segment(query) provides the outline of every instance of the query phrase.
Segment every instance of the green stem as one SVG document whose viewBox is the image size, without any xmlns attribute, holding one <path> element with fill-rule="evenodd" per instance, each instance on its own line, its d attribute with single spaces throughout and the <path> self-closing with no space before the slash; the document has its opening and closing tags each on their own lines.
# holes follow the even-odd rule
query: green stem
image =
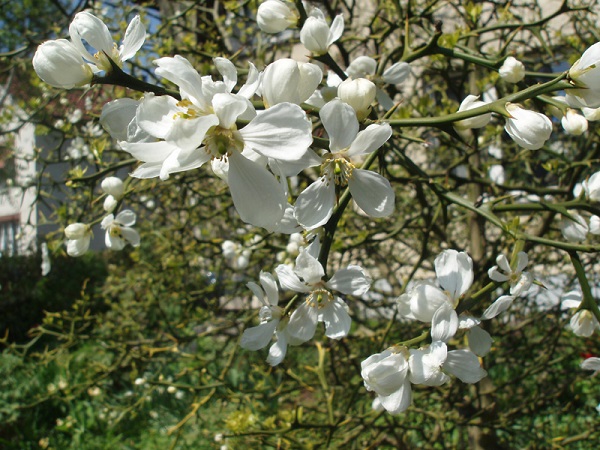
<svg viewBox="0 0 600 450">
<path fill-rule="evenodd" d="M 577 252 L 573 251 L 568 251 L 569 255 L 577 276 L 581 289 L 582 289 L 583 299 L 579 308 L 580 310 L 584 309 L 590 311 L 600 323 L 600 311 L 596 302 L 592 294 L 590 286 L 585 273 L 585 270 Z"/>
<path fill-rule="evenodd" d="M 506 117 L 510 117 L 510 114 L 506 111 L 505 107 L 507 103 L 514 103 L 522 101 L 544 94 L 564 89 L 569 89 L 573 87 L 569 82 L 565 81 L 568 72 L 564 72 L 552 80 L 542 84 L 537 84 L 521 91 L 504 97 L 488 104 L 476 108 L 439 117 L 429 117 L 386 120 L 392 127 L 421 126 L 437 126 L 450 124 L 457 121 L 493 112 L 497 113 Z"/>
</svg>

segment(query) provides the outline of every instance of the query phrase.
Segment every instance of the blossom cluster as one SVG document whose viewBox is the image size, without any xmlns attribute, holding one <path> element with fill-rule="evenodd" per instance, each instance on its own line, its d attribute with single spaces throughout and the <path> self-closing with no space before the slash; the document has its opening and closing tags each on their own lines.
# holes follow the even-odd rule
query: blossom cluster
<svg viewBox="0 0 600 450">
<path fill-rule="evenodd" d="M 378 116 L 393 112 L 397 104 L 386 92 L 386 85 L 401 85 L 411 74 L 410 64 L 400 61 L 389 64 L 364 55 L 354 58 L 345 69 L 325 74 L 323 66 L 314 62 L 342 37 L 345 24 L 341 14 L 329 23 L 322 11 L 314 7 L 303 21 L 299 34 L 300 41 L 313 57 L 313 62 L 299 62 L 289 58 L 278 59 L 260 70 L 250 61 L 243 84 L 234 61 L 221 57 L 212 59 L 219 76 L 201 75 L 189 60 L 179 55 L 154 59 L 155 75 L 176 87 L 170 94 L 159 95 L 159 91 L 144 92 L 141 98 L 117 98 L 103 106 L 100 122 L 122 150 L 139 162 L 131 178 L 167 180 L 179 173 L 207 168 L 229 188 L 233 205 L 242 221 L 271 233 L 309 236 L 312 240 L 309 245 L 291 244 L 297 256 L 293 264 L 280 263 L 273 271 L 261 270 L 258 281 L 247 285 L 261 305 L 258 325 L 242 331 L 240 346 L 253 352 L 269 346 L 267 362 L 274 366 L 282 362 L 289 346 L 298 346 L 314 338 L 321 322 L 326 337 L 336 340 L 346 337 L 352 328 L 350 299 L 365 297 L 372 283 L 364 268 L 354 263 L 338 270 L 329 278 L 319 239 L 341 206 L 341 196 L 351 197 L 358 209 L 371 219 L 386 219 L 395 213 L 396 194 L 384 172 L 370 169 L 395 133 L 392 126 Z M 434 260 L 436 279 L 413 283 L 397 300 L 397 311 L 402 320 L 415 320 L 430 326 L 430 332 L 415 344 L 400 342 L 366 358 L 360 366 L 366 390 L 376 392 L 378 404 L 391 413 L 400 413 L 410 407 L 412 385 L 441 386 L 454 376 L 466 383 L 476 383 L 488 374 L 481 359 L 491 350 L 493 339 L 480 324 L 503 313 L 532 286 L 533 276 L 525 270 L 529 260 L 525 252 L 515 252 L 512 264 L 505 255 L 499 255 L 488 273 L 490 281 L 509 292 L 497 297 L 479 317 L 468 314 L 465 300 L 480 301 L 477 294 L 471 292 L 474 281 L 473 261 L 467 253 L 450 249 L 442 251 Z M 89 84 L 103 75 L 120 76 L 124 62 L 132 58 L 144 43 L 145 31 L 138 15 L 129 24 L 121 46 L 117 48 L 105 23 L 87 11 L 76 14 L 69 30 L 70 40 L 58 39 L 41 44 L 32 62 L 40 78 L 55 87 L 68 88 Z M 515 143 L 528 150 L 541 149 L 554 131 L 552 121 L 545 115 L 509 101 L 479 99 L 479 95 L 468 95 L 461 103 L 452 125 L 457 133 L 488 126 L 496 113 L 505 117 L 504 130 Z M 124 207 L 127 192 L 121 178 L 109 177 L 102 181 L 104 216 L 91 223 L 72 223 L 65 228 L 67 254 L 81 257 L 90 247 L 94 223 L 105 229 L 105 246 L 114 250 L 140 245 L 140 234 L 133 228 L 137 214 Z M 600 47 L 596 44 L 564 75 L 573 86 L 563 99 L 556 99 L 564 130 L 573 135 L 583 134 L 600 106 L 600 93 L 596 65 L 600 63 Z M 257 24 L 266 33 L 277 33 L 298 25 L 301 16 L 292 1 L 267 0 L 258 7 Z M 589 231 L 600 235 L 600 218 L 593 216 L 588 227 L 585 219 L 574 213 L 565 219 L 561 228 L 566 241 L 580 242 Z M 575 300 L 565 302 L 564 308 L 578 308 L 570 324 L 576 334 L 587 336 L 600 327 L 594 315 Z M 236 270 L 248 268 L 252 249 L 228 240 L 221 247 L 228 265 Z M 527 75 L 524 65 L 513 57 L 507 57 L 497 71 L 505 83 L 521 83 Z M 581 183 L 584 194 L 592 202 L 600 199 L 600 171 Z M 295 189 L 295 179 L 302 172 L 311 179 L 303 189 Z M 280 306 L 280 290 L 294 293 L 286 307 Z"/>
</svg>

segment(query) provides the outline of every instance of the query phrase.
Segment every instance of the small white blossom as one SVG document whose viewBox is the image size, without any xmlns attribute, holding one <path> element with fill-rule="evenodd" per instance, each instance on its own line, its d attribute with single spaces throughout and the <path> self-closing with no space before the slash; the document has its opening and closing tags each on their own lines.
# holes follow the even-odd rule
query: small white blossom
<svg viewBox="0 0 600 450">
<path fill-rule="evenodd" d="M 279 265 L 275 270 L 279 279 L 280 285 L 284 289 L 307 294 L 305 301 L 292 313 L 287 329 L 291 336 L 303 342 L 313 338 L 318 322 L 325 322 L 325 335 L 332 339 L 339 339 L 347 335 L 351 325 L 351 320 L 346 303 L 339 297 L 331 293 L 337 291 L 346 295 L 363 296 L 369 289 L 371 280 L 360 266 L 352 265 L 339 270 L 327 281 L 323 280 L 325 272 L 316 256 L 320 247 L 317 240 L 308 249 L 303 248 L 296 259 L 296 263 L 293 269 L 286 265 Z"/>
<path fill-rule="evenodd" d="M 295 27 L 298 20 L 298 14 L 296 9 L 292 3 L 279 0 L 267 0 L 260 4 L 257 11 L 257 24 L 262 31 L 268 33 L 278 33 L 290 27 Z"/>
<path fill-rule="evenodd" d="M 590 357 L 586 359 L 581 363 L 581 368 L 585 370 L 590 370 L 594 372 L 592 376 L 596 376 L 600 371 L 600 358 L 598 357 Z"/>
<path fill-rule="evenodd" d="M 588 128 L 588 122 L 586 118 L 573 109 L 569 108 L 566 113 L 561 119 L 561 123 L 565 131 L 569 134 L 576 136 L 578 136 L 586 132 Z"/>
<path fill-rule="evenodd" d="M 594 173 L 587 179 L 582 182 L 582 186 L 587 198 L 592 201 L 600 202 L 600 171 Z"/>
<path fill-rule="evenodd" d="M 511 116 L 506 120 L 505 129 L 511 138 L 520 146 L 530 150 L 540 149 L 549 138 L 552 132 L 552 123 L 549 118 L 542 114 L 521 108 L 518 104 L 506 103 L 506 109 Z"/>
<path fill-rule="evenodd" d="M 454 123 L 454 127 L 458 129 L 471 129 L 480 128 L 486 126 L 491 119 L 492 113 L 487 113 L 478 116 L 458 121 Z M 479 96 L 469 95 L 461 102 L 458 112 L 466 111 L 486 105 L 486 102 L 480 101 Z"/>
<path fill-rule="evenodd" d="M 566 90 L 566 95 L 568 103 L 575 108 L 585 107 L 592 108 L 600 107 L 600 42 L 593 45 L 585 51 L 580 59 L 573 64 L 569 71 L 569 77 L 574 83 L 577 89 L 570 89 Z"/>
<path fill-rule="evenodd" d="M 131 227 L 135 224 L 136 218 L 135 213 L 129 210 L 122 210 L 116 217 L 112 214 L 110 214 L 103 219 L 101 223 L 101 227 L 106 230 L 105 241 L 106 246 L 112 250 L 122 250 L 125 246 L 128 243 L 135 247 L 139 246 L 140 242 L 140 236 L 138 232 Z"/>
<path fill-rule="evenodd" d="M 411 385 L 408 375 L 409 366 L 407 361 L 402 352 L 394 353 L 388 349 L 380 353 L 372 355 L 361 363 L 361 375 L 363 379 L 365 388 L 369 391 L 373 391 L 377 394 L 380 405 L 392 414 L 397 414 L 404 411 L 410 406 L 412 399 Z"/>
<path fill-rule="evenodd" d="M 267 108 L 271 107 L 280 103 L 287 102 L 299 105 L 307 100 L 315 91 L 322 80 L 323 74 L 319 66 L 309 63 L 298 62 L 288 58 L 282 58 L 270 64 L 265 68 L 262 79 L 262 84 L 261 88 L 263 99 Z"/>
<path fill-rule="evenodd" d="M 589 231 L 589 228 L 584 218 L 580 215 L 576 213 L 570 213 L 574 220 L 566 217 L 563 217 L 560 223 L 560 227 L 562 235 L 567 241 L 572 242 L 581 242 L 585 240 Z"/>
<path fill-rule="evenodd" d="M 305 22 L 300 32 L 300 40 L 305 47 L 316 55 L 321 55 L 327 53 L 330 46 L 341 37 L 344 29 L 344 20 L 341 14 L 335 17 L 330 27 L 328 26 L 324 15 L 320 9 L 314 8 Z"/>
<path fill-rule="evenodd" d="M 338 85 L 338 96 L 341 101 L 350 105 L 354 110 L 359 121 L 360 121 L 367 117 L 371 108 L 371 104 L 374 102 L 376 95 L 376 87 L 374 83 L 364 78 L 360 78 L 354 79 L 348 78 Z"/>
<path fill-rule="evenodd" d="M 82 256 L 89 248 L 92 235 L 91 229 L 89 225 L 81 223 L 75 223 L 68 225 L 65 229 L 65 235 L 68 239 L 67 244 L 67 253 L 71 256 L 75 257 Z"/>
<path fill-rule="evenodd" d="M 497 257 L 496 261 L 497 265 L 488 270 L 488 276 L 494 281 L 502 283 L 507 281 L 510 285 L 510 294 L 513 296 L 518 296 L 527 291 L 530 287 L 533 281 L 533 278 L 529 272 L 523 272 L 528 263 L 528 255 L 524 252 L 518 252 L 516 266 L 514 270 L 511 268 L 508 260 L 505 255 L 501 254 Z"/>
<path fill-rule="evenodd" d="M 510 83 L 517 83 L 525 78 L 525 68 L 522 62 L 511 56 L 508 56 L 499 70 L 499 74 L 502 79 Z"/>
<path fill-rule="evenodd" d="M 596 330 L 600 330 L 600 323 L 591 311 L 584 309 L 578 309 L 571 318 L 569 325 L 569 327 L 577 336 L 586 337 L 590 337 Z M 577 291 L 571 291 L 563 295 L 561 303 L 561 309 L 577 309 L 581 306 L 582 298 L 581 293 Z"/>
</svg>

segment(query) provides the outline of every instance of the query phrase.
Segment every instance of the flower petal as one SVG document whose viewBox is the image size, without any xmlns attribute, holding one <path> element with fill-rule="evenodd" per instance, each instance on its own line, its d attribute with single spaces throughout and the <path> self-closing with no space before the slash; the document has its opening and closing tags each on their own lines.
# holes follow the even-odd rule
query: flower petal
<svg viewBox="0 0 600 450">
<path fill-rule="evenodd" d="M 308 341 L 314 336 L 318 320 L 318 314 L 316 308 L 311 307 L 305 302 L 292 313 L 286 330 L 292 337 L 304 342 Z"/>
<path fill-rule="evenodd" d="M 301 292 L 305 293 L 310 292 L 310 288 L 300 280 L 297 274 L 287 265 L 281 264 L 275 269 L 279 282 L 283 290 L 289 290 L 295 292 Z"/>
<path fill-rule="evenodd" d="M 490 351 L 493 340 L 488 332 L 484 330 L 479 326 L 475 326 L 470 329 L 467 335 L 468 337 L 468 342 L 470 350 L 474 352 L 477 355 L 481 357 L 485 356 Z"/>
<path fill-rule="evenodd" d="M 301 248 L 299 254 L 296 258 L 294 272 L 303 279 L 305 284 L 312 285 L 319 283 L 325 274 L 323 267 L 316 257 L 312 256 L 305 248 Z"/>
<path fill-rule="evenodd" d="M 335 297 L 334 301 L 330 302 L 326 307 L 321 310 L 319 320 L 325 322 L 325 335 L 332 339 L 340 339 L 343 337 L 347 336 L 351 326 L 351 319 L 348 313 L 348 307 L 339 297 Z"/>
<path fill-rule="evenodd" d="M 298 197 L 295 204 L 295 216 L 299 224 L 307 230 L 311 230 L 327 223 L 332 214 L 335 203 L 335 186 L 324 177 L 321 177 L 304 190 Z"/>
<path fill-rule="evenodd" d="M 444 370 L 460 379 L 462 382 L 472 384 L 478 382 L 487 375 L 487 372 L 481 368 L 479 361 L 476 355 L 469 350 L 463 349 L 461 350 L 454 350 L 449 352 L 443 366 Z"/>
<path fill-rule="evenodd" d="M 388 180 L 380 175 L 372 171 L 360 169 L 354 169 L 351 176 L 348 180 L 348 186 L 355 202 L 365 213 L 371 217 L 379 218 L 389 216 L 394 211 L 395 203 L 395 193 Z"/>
<path fill-rule="evenodd" d="M 450 293 L 451 297 L 455 301 L 470 288 L 473 281 L 473 263 L 469 255 L 464 252 L 459 252 L 455 250 L 449 249 L 443 251 L 435 260 L 435 271 L 441 287 Z"/>
<path fill-rule="evenodd" d="M 277 341 L 271 346 L 269 350 L 269 354 L 267 358 L 267 363 L 274 366 L 278 365 L 284 358 L 287 352 L 288 340 L 287 334 L 284 332 L 276 332 L 276 337 Z"/>
<path fill-rule="evenodd" d="M 352 157 L 365 154 L 369 154 L 383 146 L 392 135 L 392 130 L 390 125 L 386 123 L 387 124 L 371 124 L 364 130 L 358 133 L 347 152 L 348 156 Z"/>
<path fill-rule="evenodd" d="M 264 156 L 284 161 L 298 161 L 304 156 L 312 142 L 312 126 L 305 113 L 299 106 L 289 103 L 280 103 L 259 114 L 246 126 L 239 131 L 243 138 L 245 145 Z"/>
<path fill-rule="evenodd" d="M 128 26 L 125 33 L 122 44 L 119 50 L 119 54 L 122 62 L 127 60 L 134 56 L 137 51 L 141 48 L 145 40 L 146 32 L 144 25 L 141 23 L 140 16 L 136 15 L 131 21 Z"/>
<path fill-rule="evenodd" d="M 271 320 L 273 321 L 266 322 L 254 327 L 248 328 L 243 332 L 240 342 L 240 346 L 245 349 L 252 351 L 256 351 L 267 346 L 271 339 L 279 322 L 278 320 Z"/>
<path fill-rule="evenodd" d="M 330 289 L 335 290 L 344 294 L 358 296 L 364 295 L 369 289 L 372 281 L 361 267 L 356 265 L 351 265 L 346 268 L 338 270 L 326 284 Z"/>
<path fill-rule="evenodd" d="M 262 227 L 268 230 L 272 230 L 283 216 L 287 201 L 280 185 L 272 174 L 259 165 L 249 160 L 237 152 L 233 152 L 229 158 L 228 181 L 234 204 L 242 220 L 252 225 Z"/>
<path fill-rule="evenodd" d="M 354 109 L 348 104 L 343 102 L 338 99 L 334 99 L 326 104 L 320 111 L 319 115 L 330 140 L 330 151 L 334 153 L 349 147 L 357 135 L 359 128 L 359 124 Z"/>
<path fill-rule="evenodd" d="M 514 296 L 508 295 L 503 295 L 491 304 L 484 312 L 481 317 L 482 320 L 488 320 L 493 318 L 505 311 L 510 307 L 515 298 Z"/>
<path fill-rule="evenodd" d="M 380 396 L 378 397 L 385 410 L 392 414 L 398 414 L 408 409 L 412 401 L 412 395 L 411 384 L 408 378 L 407 378 L 399 389 L 390 395 L 388 396 Z"/>
</svg>

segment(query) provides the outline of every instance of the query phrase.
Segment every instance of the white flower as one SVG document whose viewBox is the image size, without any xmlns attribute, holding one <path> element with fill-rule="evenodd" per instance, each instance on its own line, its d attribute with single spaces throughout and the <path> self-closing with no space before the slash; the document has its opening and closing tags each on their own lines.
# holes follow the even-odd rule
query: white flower
<svg viewBox="0 0 600 450">
<path fill-rule="evenodd" d="M 104 201 L 103 207 L 106 212 L 111 212 L 115 209 L 117 205 L 119 200 L 123 197 L 124 191 L 124 185 L 121 179 L 114 177 L 107 177 L 102 181 L 101 186 L 102 190 L 107 194 L 107 196 Z"/>
<path fill-rule="evenodd" d="M 359 56 L 353 60 L 346 70 L 347 74 L 352 78 L 366 78 L 374 82 L 377 87 L 376 97 L 380 105 L 387 110 L 394 106 L 394 102 L 382 88 L 384 84 L 399 84 L 405 81 L 411 73 L 410 65 L 405 62 L 397 62 L 383 71 L 383 74 L 377 75 L 377 63 L 373 58 L 366 56 Z"/>
<path fill-rule="evenodd" d="M 267 33 L 278 33 L 296 25 L 298 18 L 298 14 L 294 6 L 290 3 L 278 0 L 267 0 L 260 4 L 257 11 L 257 23 L 260 29 Z"/>
<path fill-rule="evenodd" d="M 297 345 L 302 342 L 295 339 L 288 334 L 286 330 L 286 323 L 282 320 L 283 308 L 278 306 L 279 298 L 277 283 L 271 274 L 261 271 L 260 276 L 261 287 L 251 281 L 247 285 L 262 304 L 259 314 L 260 320 L 260 324 L 254 327 L 248 328 L 243 332 L 240 344 L 242 348 L 253 351 L 261 349 L 267 346 L 275 334 L 276 342 L 271 346 L 267 360 L 270 365 L 274 366 L 279 364 L 285 356 L 288 344 Z"/>
<path fill-rule="evenodd" d="M 78 49 L 69 41 L 65 39 L 46 41 L 39 46 L 33 58 L 33 67 L 38 76 L 45 82 L 55 87 L 68 89 L 78 86 L 82 86 L 91 82 L 93 75 L 93 71 L 89 64 L 84 61 Z"/>
<path fill-rule="evenodd" d="M 525 68 L 522 62 L 511 56 L 508 56 L 499 70 L 499 74 L 502 79 L 510 83 L 517 83 L 525 78 Z"/>
<path fill-rule="evenodd" d="M 348 78 L 338 85 L 338 96 L 341 101 L 350 105 L 354 110 L 359 121 L 361 121 L 368 116 L 372 104 L 375 99 L 377 90 L 375 84 L 365 78 L 360 78 L 354 79 Z"/>
<path fill-rule="evenodd" d="M 245 222 L 271 230 L 275 229 L 288 207 L 285 191 L 274 175 L 265 168 L 267 161 L 284 164 L 293 164 L 298 171 L 311 165 L 314 153 L 307 150 L 312 142 L 311 123 L 299 106 L 288 103 L 280 103 L 258 114 L 246 97 L 229 93 L 228 83 L 215 83 L 209 78 L 201 78 L 186 59 L 178 56 L 174 58 L 162 58 L 156 61 L 158 74 L 179 85 L 182 100 L 178 101 L 172 97 L 147 94 L 141 102 L 137 110 L 137 124 L 157 141 L 150 142 L 118 142 L 122 148 L 144 163 L 133 172 L 132 176 L 140 178 L 159 177 L 166 180 L 173 173 L 199 168 L 209 161 L 218 167 L 228 183 L 236 209 Z M 236 123 L 237 118 L 252 119 L 246 126 L 238 130 Z M 227 163 L 226 170 L 222 167 L 222 163 Z"/>
<path fill-rule="evenodd" d="M 107 27 L 102 20 L 88 12 L 84 11 L 76 14 L 69 28 L 69 32 L 72 42 L 78 49 L 83 58 L 97 67 L 97 70 L 110 71 L 111 66 L 107 56 L 120 67 L 122 67 L 123 62 L 133 57 L 143 44 L 145 39 L 145 28 L 141 23 L 139 15 L 136 15 L 129 24 L 126 30 L 121 46 L 117 48 Z M 97 52 L 93 55 L 88 51 L 84 41 L 91 47 Z"/>
<path fill-rule="evenodd" d="M 519 105 L 511 103 L 506 103 L 506 109 L 511 116 L 506 120 L 505 129 L 511 138 L 520 146 L 530 150 L 540 149 L 549 138 L 552 132 L 552 123 L 549 118 L 542 114 L 532 111 L 523 109 Z"/>
<path fill-rule="evenodd" d="M 578 136 L 586 132 L 588 128 L 588 122 L 586 118 L 574 110 L 575 109 L 568 108 L 566 114 L 561 118 L 561 123 L 565 131 L 571 135 Z"/>
<path fill-rule="evenodd" d="M 105 241 L 106 246 L 112 250 L 122 250 L 125 246 L 128 243 L 135 247 L 139 246 L 140 242 L 140 236 L 138 232 L 131 227 L 135 224 L 136 218 L 135 213 L 129 210 L 122 210 L 115 218 L 113 214 L 110 214 L 103 219 L 101 223 L 101 227 L 106 230 Z"/>
<path fill-rule="evenodd" d="M 588 199 L 592 201 L 600 202 L 600 171 L 592 174 L 589 178 L 582 182 L 582 186 Z"/>
<path fill-rule="evenodd" d="M 600 119 L 600 107 L 598 108 L 590 108 L 583 106 L 585 107 L 581 107 L 581 110 L 585 118 L 590 122 L 599 121 Z"/>
<path fill-rule="evenodd" d="M 513 301 L 514 301 L 515 297 L 511 295 L 503 295 L 494 301 L 484 312 L 481 317 L 481 320 L 489 320 L 495 317 L 505 311 L 511 306 Z"/>
<path fill-rule="evenodd" d="M 323 74 L 320 68 L 316 64 L 299 62 L 286 58 L 282 58 L 268 65 L 264 70 L 261 89 L 264 102 L 266 107 L 268 108 L 280 103 L 287 102 L 299 105 L 307 100 L 315 91 L 322 80 Z"/>
<path fill-rule="evenodd" d="M 409 365 L 402 353 L 394 353 L 388 349 L 380 353 L 372 355 L 361 363 L 361 375 L 363 379 L 365 388 L 369 391 L 373 391 L 378 395 L 378 399 L 381 405 L 390 413 L 395 414 L 405 411 L 410 406 L 412 399 L 411 387 L 408 375 Z"/>
<path fill-rule="evenodd" d="M 327 53 L 329 46 L 340 38 L 344 29 L 344 20 L 341 14 L 335 17 L 330 27 L 328 26 L 324 15 L 321 10 L 315 7 L 305 22 L 300 32 L 300 40 L 305 47 L 316 55 L 321 55 Z"/>
<path fill-rule="evenodd" d="M 590 357 L 586 359 L 581 363 L 581 368 L 585 370 L 589 370 L 594 371 L 593 375 L 591 376 L 596 376 L 600 371 L 600 358 L 596 357 Z"/>
<path fill-rule="evenodd" d="M 481 368 L 478 358 L 472 351 L 464 349 L 448 351 L 445 343 L 440 341 L 434 341 L 426 349 L 410 350 L 411 355 L 409 360 L 410 372 L 410 379 L 412 383 L 430 386 L 439 386 L 446 383 L 450 378 L 446 372 L 455 376 L 465 383 L 476 383 L 486 376 L 487 372 Z"/>
<path fill-rule="evenodd" d="M 491 119 L 492 113 L 487 113 L 474 117 L 466 119 L 461 120 L 454 123 L 454 127 L 458 129 L 468 129 L 479 128 L 483 127 L 487 125 Z M 480 107 L 486 105 L 486 103 L 478 100 L 479 96 L 472 95 L 468 95 L 461 103 L 458 112 L 461 112 Z"/>
<path fill-rule="evenodd" d="M 104 71 L 110 71 L 112 67 L 107 57 L 111 58 L 115 64 L 122 68 L 123 62 L 131 58 L 143 44 L 145 37 L 145 28 L 141 25 L 139 16 L 134 17 L 127 28 L 123 42 L 118 50 L 113 41 L 107 26 L 98 18 L 86 11 L 76 14 L 70 26 L 69 30 L 71 41 L 63 39 L 53 40 L 42 43 L 38 48 L 33 58 L 34 69 L 41 79 L 52 86 L 69 89 L 75 86 L 80 86 L 90 83 L 95 72 Z M 98 51 L 93 55 L 88 52 L 84 39 L 88 45 Z"/>
<path fill-rule="evenodd" d="M 89 248 L 91 240 L 92 234 L 90 226 L 82 223 L 75 223 L 68 225 L 65 229 L 65 235 L 68 239 L 67 244 L 67 252 L 69 256 L 77 257 L 83 255 Z"/>
<path fill-rule="evenodd" d="M 600 330 L 600 323 L 591 311 L 584 309 L 579 309 L 571 318 L 569 326 L 575 335 L 583 337 L 590 337 L 596 330 Z M 571 291 L 565 294 L 564 293 L 561 303 L 561 309 L 577 309 L 581 306 L 582 300 L 581 293 L 577 291 Z"/>
<path fill-rule="evenodd" d="M 593 45 L 585 51 L 580 59 L 573 64 L 569 71 L 569 77 L 574 82 L 576 89 L 570 89 L 566 90 L 566 97 L 570 105 L 577 108 L 582 107 L 595 108 L 600 107 L 600 42 Z"/>
<path fill-rule="evenodd" d="M 562 235 L 567 241 L 572 242 L 581 242 L 585 240 L 589 231 L 588 226 L 584 218 L 580 215 L 576 213 L 570 213 L 575 220 L 565 217 L 563 217 L 560 223 L 560 227 Z"/>
<path fill-rule="evenodd" d="M 434 264 L 437 277 L 440 287 L 427 282 L 418 283 L 410 290 L 398 298 L 400 314 L 406 317 L 416 319 L 423 322 L 431 322 L 438 310 L 446 305 L 451 308 L 445 308 L 441 311 L 448 315 L 457 314 L 454 310 L 458 304 L 461 296 L 469 289 L 473 281 L 473 262 L 467 253 L 449 249 L 443 251 L 435 260 Z M 441 320 L 444 318 L 442 314 L 437 319 Z M 444 320 L 451 320 L 447 316 Z"/>
<path fill-rule="evenodd" d="M 338 270 L 327 282 L 323 280 L 325 273 L 322 266 L 316 257 L 319 249 L 318 242 L 311 244 L 308 250 L 303 248 L 296 259 L 296 263 L 293 269 L 286 265 L 280 265 L 275 269 L 282 289 L 308 294 L 304 303 L 293 312 L 287 327 L 288 333 L 293 337 L 304 342 L 312 338 L 316 330 L 317 322 L 325 322 L 325 335 L 332 339 L 340 339 L 348 334 L 351 324 L 351 319 L 348 313 L 348 307 L 340 297 L 332 295 L 332 291 L 337 291 L 347 295 L 362 296 L 369 290 L 371 280 L 360 266 L 351 265 L 346 268 Z"/>
<path fill-rule="evenodd" d="M 378 149 L 390 138 L 392 131 L 388 124 L 373 124 L 359 132 L 359 125 L 354 110 L 348 105 L 338 100 L 333 100 L 325 105 L 320 111 L 321 120 L 330 140 L 330 152 L 323 155 L 321 167 L 321 177 L 304 190 L 297 198 L 295 214 L 299 224 L 309 231 L 327 223 L 331 216 L 336 200 L 336 187 L 348 186 L 355 202 L 370 217 L 388 217 L 394 210 L 395 195 L 388 180 L 375 172 L 357 168 L 357 159 Z"/>
<path fill-rule="evenodd" d="M 516 266 L 514 270 L 511 268 L 508 260 L 505 255 L 501 254 L 496 258 L 497 265 L 488 270 L 488 275 L 492 280 L 500 283 L 509 282 L 510 286 L 510 294 L 513 296 L 518 296 L 525 292 L 530 288 L 533 278 L 529 272 L 523 272 L 528 263 L 528 255 L 524 252 L 518 252 Z"/>
</svg>

